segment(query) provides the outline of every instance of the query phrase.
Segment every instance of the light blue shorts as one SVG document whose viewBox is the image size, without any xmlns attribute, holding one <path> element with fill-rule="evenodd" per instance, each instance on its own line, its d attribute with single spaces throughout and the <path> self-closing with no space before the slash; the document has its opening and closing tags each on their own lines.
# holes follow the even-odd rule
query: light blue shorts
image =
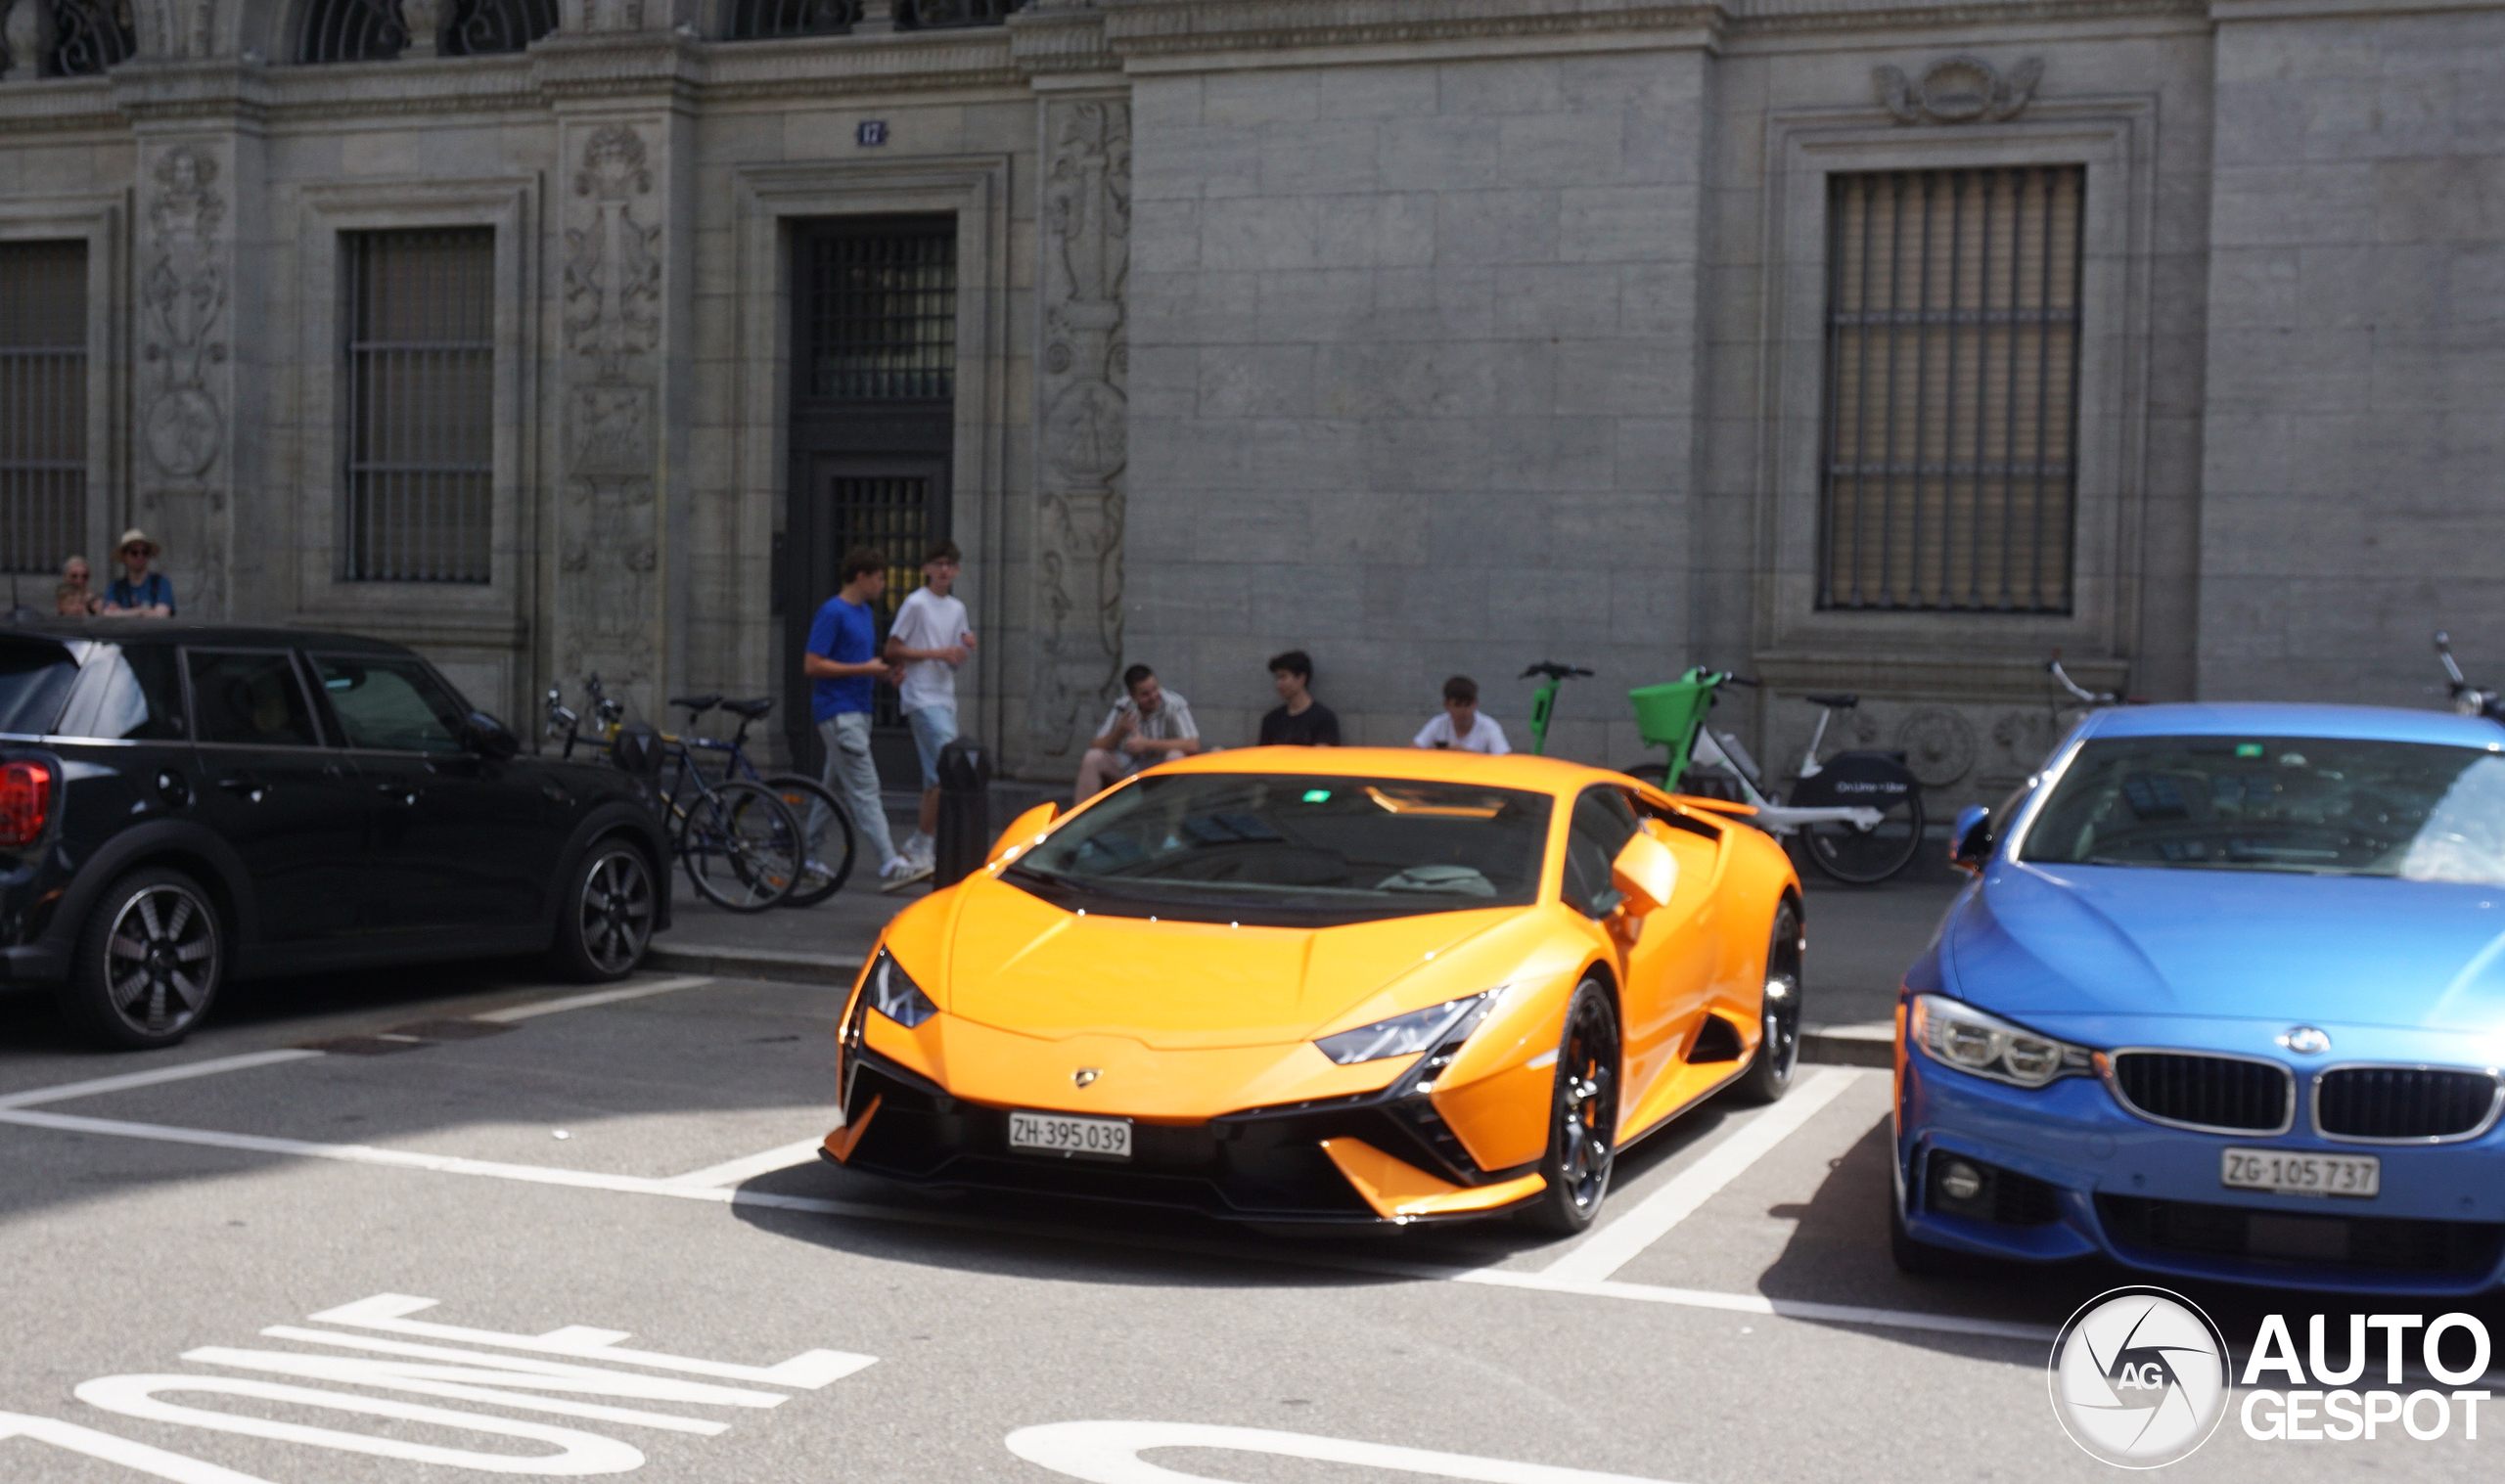
<svg viewBox="0 0 2505 1484">
<path fill-rule="evenodd" d="M 930 789 L 938 787 L 937 763 L 941 749 L 959 735 L 954 707 L 927 706 L 906 713 L 906 719 L 915 743 L 921 767 L 923 788 Z"/>
</svg>

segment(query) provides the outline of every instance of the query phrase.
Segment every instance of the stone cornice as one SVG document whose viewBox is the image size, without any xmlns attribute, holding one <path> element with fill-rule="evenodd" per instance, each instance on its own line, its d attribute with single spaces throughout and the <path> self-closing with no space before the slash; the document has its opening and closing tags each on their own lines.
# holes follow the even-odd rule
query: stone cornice
<svg viewBox="0 0 2505 1484">
<path fill-rule="evenodd" d="M 1012 16 L 1006 26 L 1020 70 L 1026 75 L 1109 72 L 1118 70 L 1121 62 L 1110 42 L 1101 13 L 1091 9 L 1033 9 Z"/>
<path fill-rule="evenodd" d="M 269 109 L 265 67 L 229 59 L 165 61 L 132 60 L 108 74 L 115 109 L 133 123 L 236 121 L 260 122 Z"/>
<path fill-rule="evenodd" d="M 532 45 L 527 52 L 533 80 L 548 102 L 558 104 L 629 98 L 644 100 L 672 95 L 692 97 L 702 85 L 705 70 L 701 42 L 674 32 L 647 31 L 619 33 L 553 34 Z"/>
<path fill-rule="evenodd" d="M 1583 36 L 1651 31 L 1686 31 L 1720 21 L 1721 5 L 1641 0 L 1099 0 L 1109 45 L 1127 58 L 1206 52 L 1368 46 L 1468 39 Z"/>
<path fill-rule="evenodd" d="M 116 108 L 113 84 L 104 77 L 74 77 L 0 84 L 0 138 L 40 131 L 126 130 L 131 120 Z"/>
<path fill-rule="evenodd" d="M 705 47 L 704 100 L 889 93 L 983 87 L 1015 87 L 1022 77 L 1010 35 L 1000 27 L 909 32 L 881 36 L 834 36 L 776 42 L 724 42 Z"/>
</svg>

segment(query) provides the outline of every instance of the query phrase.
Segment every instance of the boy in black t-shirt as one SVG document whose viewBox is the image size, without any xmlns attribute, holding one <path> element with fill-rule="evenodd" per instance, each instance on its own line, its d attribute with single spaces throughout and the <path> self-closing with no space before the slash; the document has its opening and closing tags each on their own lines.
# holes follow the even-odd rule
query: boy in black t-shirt
<svg viewBox="0 0 2505 1484">
<path fill-rule="evenodd" d="M 1341 736 L 1336 714 L 1313 698 L 1309 690 L 1312 668 L 1309 657 L 1301 651 L 1290 651 L 1274 656 L 1267 663 L 1283 704 L 1263 716 L 1259 733 L 1260 745 L 1341 745 Z"/>
</svg>

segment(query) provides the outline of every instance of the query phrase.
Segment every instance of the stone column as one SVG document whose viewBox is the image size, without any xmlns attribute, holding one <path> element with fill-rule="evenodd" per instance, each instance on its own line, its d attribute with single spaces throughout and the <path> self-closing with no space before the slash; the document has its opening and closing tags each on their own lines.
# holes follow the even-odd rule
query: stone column
<svg viewBox="0 0 2505 1484">
<path fill-rule="evenodd" d="M 548 607 L 558 677 L 570 689 L 586 673 L 598 672 L 613 695 L 631 695 L 649 716 L 662 667 L 663 638 L 657 486 L 661 446 L 666 197 L 651 152 L 662 126 L 650 121 L 614 120 L 573 122 L 567 131 L 570 179 L 563 209 L 559 490 L 554 521 L 557 568 Z"/>
<path fill-rule="evenodd" d="M 135 256 L 138 357 L 135 379 L 136 482 L 128 517 L 164 548 L 158 566 L 174 580 L 179 610 L 187 617 L 229 616 L 237 388 L 229 342 L 236 292 L 234 135 L 194 139 L 142 139 L 140 241 Z M 106 552 L 98 569 L 101 583 L 113 555 Z"/>
<path fill-rule="evenodd" d="M 1034 582 L 1037 659 L 1028 713 L 1029 739 L 1039 763 L 1074 763 L 1119 682 L 1122 625 L 1122 550 L 1127 444 L 1125 283 L 1129 227 L 1130 127 L 1126 98 L 1049 98 L 1043 105 L 1040 299 L 1042 321 L 1036 374 L 1039 490 Z"/>
</svg>

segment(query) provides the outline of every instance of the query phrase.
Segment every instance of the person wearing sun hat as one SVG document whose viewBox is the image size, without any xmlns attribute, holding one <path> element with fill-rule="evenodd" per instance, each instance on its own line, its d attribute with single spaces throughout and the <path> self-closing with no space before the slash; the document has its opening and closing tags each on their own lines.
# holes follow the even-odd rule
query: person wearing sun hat
<svg viewBox="0 0 2505 1484">
<path fill-rule="evenodd" d="M 124 575 L 115 578 L 108 588 L 102 612 L 109 615 L 171 618 L 176 612 L 172 586 L 164 574 L 148 572 L 149 563 L 159 553 L 160 547 L 136 526 L 125 531 L 116 545 L 116 557 L 124 568 Z"/>
</svg>

